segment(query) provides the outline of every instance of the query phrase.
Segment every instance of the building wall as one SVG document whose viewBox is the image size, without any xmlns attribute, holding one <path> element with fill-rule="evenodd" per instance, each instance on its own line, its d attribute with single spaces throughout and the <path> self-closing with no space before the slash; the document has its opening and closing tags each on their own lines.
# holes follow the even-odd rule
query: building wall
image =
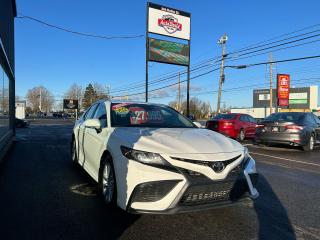
<svg viewBox="0 0 320 240">
<path fill-rule="evenodd" d="M 16 15 L 16 8 L 14 0 L 1 0 L 0 9 L 0 161 L 3 156 L 11 142 L 13 138 L 14 134 L 15 103 L 15 77 L 14 70 L 15 72 L 14 45 L 14 18 Z"/>
<path fill-rule="evenodd" d="M 290 88 L 289 103 L 289 109 L 312 109 L 316 108 L 317 104 L 318 96 L 318 87 L 316 86 L 309 86 L 311 87 Z M 265 108 L 265 107 L 269 108 L 269 104 L 270 98 L 269 89 L 259 89 L 253 91 L 253 108 Z M 277 103 L 277 95 L 276 97 L 277 92 L 276 89 L 273 89 L 273 107 L 276 107 Z"/>
</svg>

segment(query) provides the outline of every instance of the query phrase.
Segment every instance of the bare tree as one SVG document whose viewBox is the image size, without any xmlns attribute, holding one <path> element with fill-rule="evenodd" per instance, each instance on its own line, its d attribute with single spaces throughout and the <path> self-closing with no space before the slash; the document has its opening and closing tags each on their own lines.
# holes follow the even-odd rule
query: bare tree
<svg viewBox="0 0 320 240">
<path fill-rule="evenodd" d="M 42 86 L 38 86 L 28 90 L 27 95 L 27 100 L 28 106 L 30 106 L 33 112 L 39 112 L 37 111 L 46 112 L 50 112 L 54 103 L 54 99 L 50 91 L 46 88 Z"/>
<path fill-rule="evenodd" d="M 98 99 L 108 99 L 110 98 L 109 93 L 109 88 L 105 86 L 102 85 L 102 84 L 95 82 L 94 84 L 93 82 L 93 87 L 96 93 Z"/>
<path fill-rule="evenodd" d="M 210 112 L 210 104 L 202 101 L 196 97 L 194 97 L 190 99 L 190 106 L 189 104 L 190 110 L 190 114 L 191 114 L 197 119 L 203 119 L 207 118 Z M 184 113 L 188 112 L 186 110 L 187 102 L 185 101 L 182 103 L 181 110 Z M 178 104 L 177 101 L 177 100 L 170 102 L 169 105 L 170 106 L 176 109 Z"/>
<path fill-rule="evenodd" d="M 66 93 L 65 92 L 64 98 L 69 99 L 78 100 L 80 105 L 82 100 L 83 95 L 83 91 L 81 86 L 75 83 L 73 84 L 72 84 Z"/>
</svg>

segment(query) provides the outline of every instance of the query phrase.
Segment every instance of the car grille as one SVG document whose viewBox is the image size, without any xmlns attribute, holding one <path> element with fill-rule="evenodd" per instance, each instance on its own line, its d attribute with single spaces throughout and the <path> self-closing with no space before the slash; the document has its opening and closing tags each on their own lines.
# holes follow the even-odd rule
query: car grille
<svg viewBox="0 0 320 240">
<path fill-rule="evenodd" d="M 214 161 L 210 161 L 196 160 L 182 158 L 176 157 L 170 157 L 175 160 L 187 162 L 191 163 L 205 166 L 210 166 L 213 162 L 214 164 Z M 222 162 L 224 162 L 226 166 L 238 159 L 241 155 L 241 154 L 233 158 L 226 160 L 222 160 Z"/>
<path fill-rule="evenodd" d="M 214 203 L 222 201 L 235 201 L 241 198 L 248 191 L 248 187 L 245 179 L 241 177 L 234 181 L 221 181 L 204 184 L 196 185 L 191 185 L 185 192 L 180 200 L 180 205 L 183 206 L 199 205 L 206 204 Z"/>
</svg>

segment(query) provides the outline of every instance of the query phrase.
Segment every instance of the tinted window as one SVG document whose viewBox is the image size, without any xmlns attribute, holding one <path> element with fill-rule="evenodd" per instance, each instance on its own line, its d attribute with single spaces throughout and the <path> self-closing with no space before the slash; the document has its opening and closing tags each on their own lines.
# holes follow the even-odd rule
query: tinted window
<svg viewBox="0 0 320 240">
<path fill-rule="evenodd" d="M 216 120 L 223 119 L 227 120 L 231 120 L 236 118 L 236 115 L 234 114 L 220 114 L 216 116 L 212 119 Z"/>
<path fill-rule="evenodd" d="M 317 124 L 320 124 L 320 120 L 316 115 L 312 114 Z"/>
<path fill-rule="evenodd" d="M 195 128 L 194 124 L 188 119 L 171 108 L 166 106 L 161 105 L 157 105 L 134 103 L 115 103 L 111 105 L 111 123 L 113 127 L 144 127 L 167 128 Z"/>
<path fill-rule="evenodd" d="M 257 123 L 256 119 L 250 116 L 248 116 L 250 122 L 253 123 Z"/>
<path fill-rule="evenodd" d="M 302 122 L 305 114 L 303 113 L 291 112 L 287 112 L 289 113 L 274 113 L 270 115 L 266 118 L 265 117 L 264 121 L 268 121 L 287 122 L 292 122 L 297 123 Z"/>
<path fill-rule="evenodd" d="M 315 124 L 315 120 L 311 114 L 306 114 L 304 121 L 305 119 L 305 123 L 310 124 Z"/>
<path fill-rule="evenodd" d="M 249 122 L 249 118 L 245 115 L 241 115 L 239 119 L 240 121 L 245 122 Z"/>
<path fill-rule="evenodd" d="M 97 109 L 93 118 L 99 120 L 102 128 L 108 127 L 107 126 L 107 121 L 106 108 L 104 103 L 100 103 Z"/>
<path fill-rule="evenodd" d="M 84 120 L 93 118 L 93 116 L 97 107 L 98 104 L 95 104 L 91 106 L 87 111 L 84 116 Z"/>
</svg>

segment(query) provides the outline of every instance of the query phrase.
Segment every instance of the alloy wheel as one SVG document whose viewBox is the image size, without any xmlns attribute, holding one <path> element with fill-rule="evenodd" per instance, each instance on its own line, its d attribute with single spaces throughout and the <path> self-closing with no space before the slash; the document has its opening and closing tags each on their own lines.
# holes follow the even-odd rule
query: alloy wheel
<svg viewBox="0 0 320 240">
<path fill-rule="evenodd" d="M 114 173 L 111 164 L 108 162 L 107 161 L 104 165 L 102 179 L 102 192 L 106 203 L 111 203 L 113 199 L 115 183 L 114 178 Z"/>
</svg>

